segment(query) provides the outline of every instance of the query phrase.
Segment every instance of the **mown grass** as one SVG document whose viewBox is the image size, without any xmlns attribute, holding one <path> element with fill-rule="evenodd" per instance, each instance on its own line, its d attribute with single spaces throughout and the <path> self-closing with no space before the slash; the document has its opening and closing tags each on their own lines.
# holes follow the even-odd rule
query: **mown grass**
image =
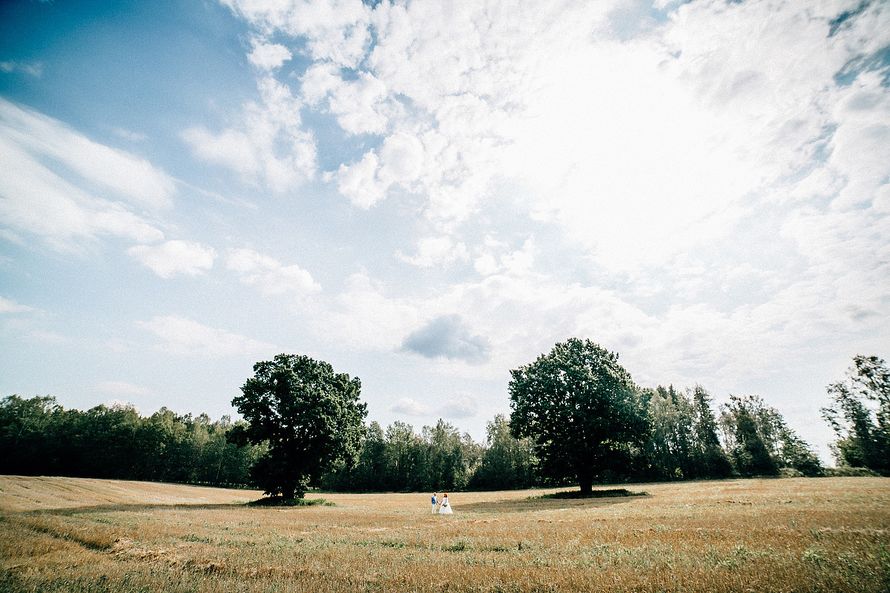
<svg viewBox="0 0 890 593">
<path fill-rule="evenodd" d="M 249 507 L 246 503 L 259 497 L 256 492 L 94 480 L 0 477 L 0 591 L 231 592 L 437 591 L 511 592 L 580 591 L 854 591 L 864 593 L 890 590 L 890 479 L 874 478 L 750 480 L 643 485 L 646 495 L 596 498 L 540 498 L 554 491 L 451 493 L 454 516 L 431 515 L 426 494 L 324 495 L 335 506 Z"/>
</svg>

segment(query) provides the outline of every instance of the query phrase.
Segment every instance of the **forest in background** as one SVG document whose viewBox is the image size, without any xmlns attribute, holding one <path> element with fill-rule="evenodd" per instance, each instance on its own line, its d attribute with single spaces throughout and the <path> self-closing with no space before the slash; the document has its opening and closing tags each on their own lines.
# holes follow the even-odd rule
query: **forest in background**
<svg viewBox="0 0 890 593">
<path fill-rule="evenodd" d="M 266 444 L 246 444 L 235 436 L 246 424 L 226 416 L 213 422 L 207 415 L 178 414 L 165 407 L 146 417 L 129 405 L 97 406 L 86 411 L 64 408 L 51 396 L 22 397 L 12 394 L 0 400 L 0 474 L 87 477 L 251 487 L 257 486 L 249 471 L 267 451 Z M 645 428 L 644 438 L 634 444 L 620 464 L 602 464 L 594 480 L 599 483 L 724 478 L 734 476 L 823 476 L 827 471 L 813 451 L 787 423 L 780 413 L 756 395 L 732 396 L 714 412 L 711 395 L 700 386 L 684 390 L 660 386 L 636 391 Z M 397 420 L 384 429 L 377 421 L 365 425 L 357 455 L 313 478 L 313 486 L 331 490 L 364 492 L 375 491 L 496 490 L 565 485 L 575 480 L 554 480 L 538 460 L 532 439 L 516 437 L 509 418 L 498 414 L 488 424 L 485 442 L 479 443 L 443 419 L 416 432 L 413 426 Z M 829 473 L 890 475 L 890 372 L 884 359 L 856 355 L 845 379 L 827 386 L 830 405 L 821 411 L 838 438 L 831 446 L 839 468 Z"/>
<path fill-rule="evenodd" d="M 86 411 L 64 408 L 51 397 L 43 396 L 26 399 L 12 394 L 0 402 L 0 474 L 50 475 L 158 481 L 227 486 L 252 486 L 249 469 L 262 452 L 262 446 L 235 446 L 226 436 L 236 424 L 227 416 L 213 422 L 207 415 L 181 415 L 165 408 L 145 417 L 130 406 L 98 406 Z M 813 451 L 789 428 L 779 412 L 755 396 L 734 397 L 715 416 L 709 396 L 700 386 L 684 392 L 668 386 L 643 391 L 651 427 L 651 437 L 624 472 L 598 476 L 600 482 L 718 478 L 736 475 L 821 474 L 823 470 Z M 540 475 L 531 441 L 512 437 L 507 417 L 498 415 L 488 423 L 486 442 L 479 443 L 444 420 L 416 432 L 410 424 L 396 421 L 384 429 L 376 422 L 369 423 L 357 462 L 325 474 L 315 486 L 340 491 L 406 491 L 523 488 L 555 484 Z"/>
</svg>

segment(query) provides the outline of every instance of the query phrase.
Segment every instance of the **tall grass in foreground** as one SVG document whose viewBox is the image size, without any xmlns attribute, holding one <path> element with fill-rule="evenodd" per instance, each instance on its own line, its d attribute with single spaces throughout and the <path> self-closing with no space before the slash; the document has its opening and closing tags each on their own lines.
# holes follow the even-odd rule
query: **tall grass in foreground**
<svg viewBox="0 0 890 593">
<path fill-rule="evenodd" d="M 754 480 L 644 485 L 630 490 L 646 490 L 647 496 L 586 499 L 539 498 L 548 491 L 452 493 L 455 516 L 430 516 L 426 494 L 325 495 L 335 506 L 260 508 L 241 505 L 256 493 L 136 483 L 0 477 L 0 591 L 230 592 L 441 591 L 857 591 L 890 591 L 890 478 L 858 478 Z"/>
</svg>

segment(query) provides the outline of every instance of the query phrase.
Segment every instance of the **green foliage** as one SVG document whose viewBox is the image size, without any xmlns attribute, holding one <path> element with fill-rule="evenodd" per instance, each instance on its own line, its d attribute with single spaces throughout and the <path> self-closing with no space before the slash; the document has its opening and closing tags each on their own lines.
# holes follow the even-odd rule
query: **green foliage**
<svg viewBox="0 0 890 593">
<path fill-rule="evenodd" d="M 759 431 L 755 418 L 755 413 L 752 409 L 751 397 L 743 397 L 731 395 L 729 403 L 724 405 L 722 409 L 721 420 L 731 460 L 735 471 L 742 476 L 760 475 L 777 475 L 779 469 L 773 460 Z"/>
<path fill-rule="evenodd" d="M 694 453 L 696 473 L 691 477 L 724 478 L 732 475 L 732 466 L 720 442 L 717 431 L 718 425 L 711 406 L 711 396 L 702 386 L 696 385 L 692 392 L 692 402 L 694 418 L 693 424 L 695 439 L 695 448 Z"/>
<path fill-rule="evenodd" d="M 206 416 L 178 415 L 164 407 L 149 417 L 143 417 L 131 406 L 98 406 L 86 411 L 66 410 L 51 397 L 35 397 L 27 400 L 13 394 L 0 401 L 0 473 L 27 475 L 63 475 L 79 477 L 110 478 L 224 485 L 250 485 L 248 467 L 260 451 L 255 446 L 241 449 L 227 442 L 226 435 L 234 427 L 228 416 L 215 423 Z"/>
<path fill-rule="evenodd" d="M 675 390 L 673 386 L 666 387 L 658 386 L 657 388 L 644 390 L 643 399 L 647 404 L 651 432 L 645 450 L 651 469 L 658 479 L 680 479 L 692 477 L 696 472 L 693 450 L 695 446 L 693 428 L 694 418 L 692 404 L 685 395 Z"/>
<path fill-rule="evenodd" d="M 359 401 L 361 381 L 342 373 L 335 373 L 330 364 L 303 356 L 280 354 L 271 361 L 258 362 L 254 366 L 254 374 L 241 388 L 242 394 L 231 401 L 247 423 L 231 431 L 230 438 L 236 444 L 265 444 L 268 448 L 252 467 L 251 474 L 258 485 L 271 495 L 281 495 L 284 499 L 302 498 L 310 481 L 321 476 L 339 463 L 351 462 L 358 454 L 364 430 L 363 421 L 367 413 L 366 405 Z"/>
<path fill-rule="evenodd" d="M 528 488 L 536 484 L 537 459 L 535 455 L 533 442 L 529 438 L 517 439 L 511 434 L 508 419 L 502 415 L 498 415 L 487 425 L 487 446 L 484 451 L 480 466 L 473 475 L 470 486 L 475 489 L 511 489 Z"/>
<path fill-rule="evenodd" d="M 643 390 L 642 396 L 648 410 L 651 432 L 644 450 L 645 458 L 643 462 L 645 474 L 649 479 L 668 480 L 679 479 L 722 478 L 732 474 L 732 467 L 720 443 L 717 433 L 717 423 L 710 405 L 710 395 L 700 385 L 685 393 L 676 390 L 673 386 Z"/>
<path fill-rule="evenodd" d="M 823 416 L 837 434 L 837 440 L 834 444 L 835 456 L 839 465 L 867 468 L 884 475 L 890 474 L 890 372 L 885 361 L 875 356 L 854 356 L 852 367 L 848 371 L 846 381 L 829 385 L 827 390 L 832 403 L 822 410 Z"/>
<path fill-rule="evenodd" d="M 16 395 L 11 395 L 0 401 L 0 474 L 40 475 L 33 469 L 58 465 L 57 459 L 61 452 L 57 449 L 58 444 L 54 438 L 51 445 L 45 435 L 57 433 L 62 411 L 54 398 L 46 396 L 24 399 Z"/>
<path fill-rule="evenodd" d="M 479 463 L 482 455 L 480 447 L 473 442 L 469 435 L 461 435 L 455 427 L 440 418 L 435 427 L 423 427 L 422 438 L 425 445 L 422 449 L 422 465 L 425 469 L 424 486 L 423 490 L 435 489 L 458 490 L 466 488 L 472 475 Z"/>
<path fill-rule="evenodd" d="M 783 467 L 791 468 L 800 472 L 806 476 L 818 476 L 823 475 L 824 469 L 818 457 L 807 443 L 800 438 L 790 428 L 784 426 L 781 436 L 782 443 L 781 454 L 781 461 Z"/>
<path fill-rule="evenodd" d="M 700 386 L 682 392 L 671 386 L 638 391 L 616 356 L 589 341 L 572 339 L 511 374 L 511 420 L 497 415 L 488 425 L 484 446 L 442 419 L 416 433 L 411 425 L 396 421 L 384 430 L 377 422 L 364 426 L 365 406 L 358 402 L 360 382 L 310 358 L 283 355 L 257 365 L 234 403 L 248 421 L 179 415 L 165 407 L 145 418 L 130 406 L 98 406 L 86 411 L 66 410 L 51 397 L 23 398 L 13 395 L 0 400 L 0 474 L 61 475 L 224 485 L 258 485 L 287 499 L 313 485 L 340 491 L 446 491 L 466 489 L 508 489 L 621 480 L 665 480 L 727 477 L 732 474 L 822 475 L 824 471 L 811 448 L 792 431 L 779 413 L 756 396 L 732 397 L 717 421 L 711 407 L 711 396 Z M 843 471 L 871 473 L 865 467 L 887 467 L 890 376 L 882 359 L 855 357 L 848 382 L 829 386 L 834 405 L 823 412 L 840 437 L 835 445 Z"/>
<path fill-rule="evenodd" d="M 321 482 L 323 487 L 335 490 L 356 491 L 410 491 L 457 490 L 472 487 L 471 480 L 478 470 L 483 454 L 483 447 L 475 443 L 468 434 L 461 435 L 454 426 L 440 419 L 434 427 L 422 427 L 420 435 L 416 434 L 412 426 L 403 422 L 395 422 L 384 432 L 375 421 L 366 430 L 361 452 L 355 464 L 343 464 L 324 476 Z"/>
<path fill-rule="evenodd" d="M 354 463 L 344 462 L 337 465 L 320 479 L 320 485 L 325 489 L 337 491 L 371 491 L 380 490 L 387 472 L 386 450 L 387 446 L 381 426 L 375 420 L 366 428 L 362 441 L 361 450 L 357 459 Z"/>
<path fill-rule="evenodd" d="M 826 468 L 823 474 L 827 477 L 877 477 L 881 475 L 865 467 L 840 466 L 835 468 Z"/>
<path fill-rule="evenodd" d="M 540 356 L 535 362 L 511 371 L 512 378 L 509 385 L 510 404 L 512 410 L 510 424 L 515 437 L 533 439 L 543 475 L 557 479 L 572 477 L 577 480 L 583 492 L 590 492 L 594 478 L 623 473 L 636 450 L 644 444 L 648 431 L 646 412 L 629 373 L 618 363 L 618 356 L 590 341 L 573 338 L 554 346 L 550 353 Z"/>
<path fill-rule="evenodd" d="M 776 409 L 766 405 L 759 396 L 730 396 L 730 402 L 724 406 L 721 420 L 735 470 L 741 475 L 777 475 L 780 468 L 791 468 L 809 476 L 822 475 L 823 469 L 820 461 L 809 445 L 802 440 L 787 424 L 783 417 Z"/>
</svg>

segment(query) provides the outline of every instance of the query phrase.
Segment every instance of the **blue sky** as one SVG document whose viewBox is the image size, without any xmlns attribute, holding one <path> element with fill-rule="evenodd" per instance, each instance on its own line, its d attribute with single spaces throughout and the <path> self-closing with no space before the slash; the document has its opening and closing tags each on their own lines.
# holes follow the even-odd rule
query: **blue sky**
<svg viewBox="0 0 890 593">
<path fill-rule="evenodd" d="M 417 428 L 443 417 L 480 439 L 493 414 L 507 412 L 507 373 L 570 336 L 588 337 L 615 351 L 639 384 L 705 385 L 720 403 L 731 393 L 761 395 L 826 456 L 831 434 L 819 416 L 827 383 L 840 379 L 853 354 L 890 355 L 890 97 L 887 92 L 890 19 L 885 2 L 623 1 L 537 4 L 499 0 L 467 3 L 237 0 L 155 3 L 20 0 L 0 4 L 0 393 L 53 394 L 66 406 L 85 408 L 114 401 L 131 402 L 146 414 L 164 405 L 181 412 L 233 413 L 229 403 L 257 361 L 281 352 L 306 353 L 360 378 L 372 420 L 407 420 Z"/>
</svg>

